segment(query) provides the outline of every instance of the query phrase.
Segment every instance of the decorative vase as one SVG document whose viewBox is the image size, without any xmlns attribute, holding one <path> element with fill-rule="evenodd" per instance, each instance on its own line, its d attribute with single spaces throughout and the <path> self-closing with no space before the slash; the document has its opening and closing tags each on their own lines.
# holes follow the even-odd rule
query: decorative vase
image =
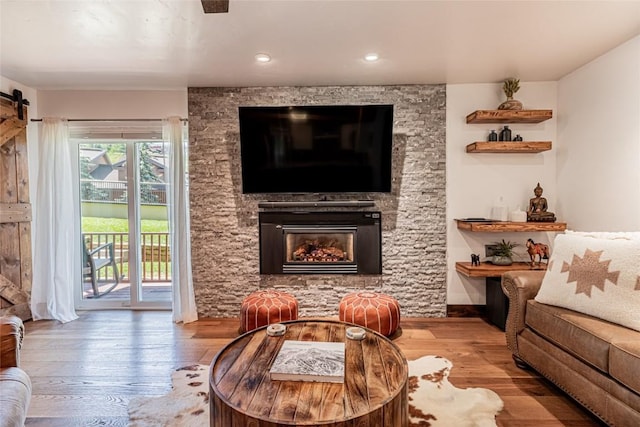
<svg viewBox="0 0 640 427">
<path fill-rule="evenodd" d="M 493 256 L 492 262 L 494 265 L 498 265 L 505 266 L 512 265 L 513 261 L 512 258 L 504 256 Z"/>
<path fill-rule="evenodd" d="M 500 131 L 499 136 L 499 141 L 511 141 L 511 131 L 508 126 L 504 126 L 504 128 Z"/>
<path fill-rule="evenodd" d="M 514 100 L 512 96 L 508 96 L 506 101 L 505 101 L 499 105 L 498 110 L 521 110 L 523 109 L 523 105 L 520 101 L 515 99 Z"/>
</svg>

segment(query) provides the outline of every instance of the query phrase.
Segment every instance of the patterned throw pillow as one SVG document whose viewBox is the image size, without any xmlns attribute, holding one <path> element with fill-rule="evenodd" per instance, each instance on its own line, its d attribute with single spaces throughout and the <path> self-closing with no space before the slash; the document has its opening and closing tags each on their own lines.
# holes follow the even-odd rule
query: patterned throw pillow
<svg viewBox="0 0 640 427">
<path fill-rule="evenodd" d="M 620 233 L 569 233 L 556 236 L 548 269 L 543 280 L 541 288 L 535 300 L 542 303 L 567 308 L 640 331 L 640 239 L 637 235 Z"/>
</svg>

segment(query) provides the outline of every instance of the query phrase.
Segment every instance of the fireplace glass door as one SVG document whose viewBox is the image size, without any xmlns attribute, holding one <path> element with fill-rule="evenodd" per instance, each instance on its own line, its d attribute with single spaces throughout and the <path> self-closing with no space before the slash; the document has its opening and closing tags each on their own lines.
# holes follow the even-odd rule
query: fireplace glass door
<svg viewBox="0 0 640 427">
<path fill-rule="evenodd" d="M 339 268 L 356 268 L 355 259 L 355 235 L 358 227 L 346 226 L 333 226 L 327 227 L 317 226 L 309 227 L 283 226 L 284 242 L 283 248 L 285 252 L 283 258 L 285 262 L 283 266 L 284 271 L 309 272 L 320 272 L 333 265 Z"/>
<path fill-rule="evenodd" d="M 286 242 L 285 247 L 287 263 L 316 263 L 320 262 L 349 263 L 354 263 L 354 237 L 355 229 L 347 231 L 327 230 L 327 231 L 316 228 L 307 232 L 287 232 L 285 229 L 286 237 Z"/>
</svg>

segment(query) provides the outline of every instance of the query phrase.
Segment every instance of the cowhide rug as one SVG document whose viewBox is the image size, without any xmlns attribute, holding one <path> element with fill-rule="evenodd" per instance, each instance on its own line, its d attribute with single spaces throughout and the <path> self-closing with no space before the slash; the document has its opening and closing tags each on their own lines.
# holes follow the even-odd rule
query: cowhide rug
<svg viewBox="0 0 640 427">
<path fill-rule="evenodd" d="M 496 393 L 488 389 L 478 388 L 458 389 L 447 380 L 453 365 L 449 360 L 438 356 L 425 356 L 414 361 L 409 361 L 409 403 L 410 427 L 481 427 L 496 426 L 495 416 L 503 408 L 503 403 Z M 130 427 L 198 427 L 209 424 L 208 365 L 192 365 L 180 368 L 173 372 L 172 377 L 173 390 L 167 395 L 156 397 L 140 397 L 132 399 L 129 405 Z"/>
<path fill-rule="evenodd" d="M 448 377 L 454 364 L 448 360 L 439 356 L 425 356 L 409 362 L 409 405 L 410 427 L 442 427 L 446 426 L 467 427 L 483 427 L 496 426 L 495 415 L 503 409 L 503 402 L 496 393 L 489 389 L 477 388 L 458 389 L 449 382 Z"/>
<path fill-rule="evenodd" d="M 173 388 L 171 392 L 163 396 L 155 397 L 138 397 L 131 400 L 128 407 L 130 427 L 200 427 L 209 425 L 209 399 L 208 366 L 196 364 L 180 368 L 172 373 L 172 382 Z"/>
</svg>

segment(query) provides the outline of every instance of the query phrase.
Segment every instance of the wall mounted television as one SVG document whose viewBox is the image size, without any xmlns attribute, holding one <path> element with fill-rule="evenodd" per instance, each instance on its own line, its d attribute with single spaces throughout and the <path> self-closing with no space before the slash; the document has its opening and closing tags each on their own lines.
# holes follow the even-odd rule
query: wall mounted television
<svg viewBox="0 0 640 427">
<path fill-rule="evenodd" d="M 332 105 L 328 106 L 286 106 L 270 107 L 240 106 L 239 111 L 242 186 L 243 193 L 338 193 L 391 192 L 391 165 L 392 149 L 393 105 Z"/>
</svg>

